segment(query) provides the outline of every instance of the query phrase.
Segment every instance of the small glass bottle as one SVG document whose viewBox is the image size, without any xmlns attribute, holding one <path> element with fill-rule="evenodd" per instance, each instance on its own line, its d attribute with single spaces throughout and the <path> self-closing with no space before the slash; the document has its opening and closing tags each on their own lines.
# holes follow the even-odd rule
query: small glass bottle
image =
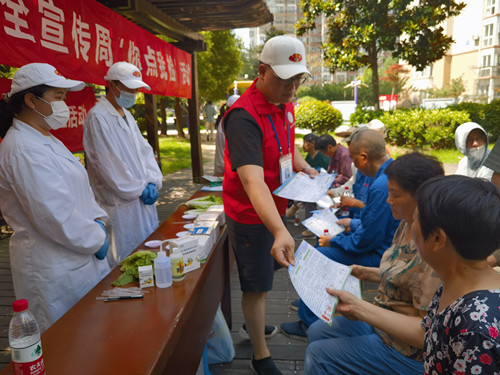
<svg viewBox="0 0 500 375">
<path fill-rule="evenodd" d="M 170 259 L 171 261 L 172 279 L 175 282 L 179 282 L 183 280 L 184 280 L 184 261 L 183 256 L 181 252 L 177 246 L 173 247 L 171 242 L 170 246 L 171 248 Z"/>
<path fill-rule="evenodd" d="M 15 300 L 12 306 L 14 313 L 9 326 L 9 344 L 11 348 L 11 355 L 14 367 L 14 375 L 44 375 L 45 371 L 43 357 L 39 327 L 33 315 L 28 309 L 28 301 L 25 299 Z"/>
</svg>

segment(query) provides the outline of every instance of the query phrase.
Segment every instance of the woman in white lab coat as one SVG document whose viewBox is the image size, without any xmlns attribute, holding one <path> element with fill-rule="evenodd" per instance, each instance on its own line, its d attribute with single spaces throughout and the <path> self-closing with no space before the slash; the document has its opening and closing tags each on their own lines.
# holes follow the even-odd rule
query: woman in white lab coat
<svg viewBox="0 0 500 375">
<path fill-rule="evenodd" d="M 16 298 L 27 298 L 42 332 L 48 328 L 98 283 L 110 270 L 105 258 L 108 247 L 103 221 L 107 215 L 96 203 L 84 168 L 76 157 L 58 140 L 50 134 L 49 130 L 64 126 L 69 118 L 69 111 L 64 101 L 68 90 L 81 90 L 84 86 L 83 82 L 68 80 L 58 74 L 55 68 L 47 64 L 33 63 L 21 67 L 14 76 L 10 92 L 0 104 L 0 137 L 4 137 L 0 147 L 0 208 L 5 219 L 14 231 L 10 244 L 10 259 Z"/>
</svg>

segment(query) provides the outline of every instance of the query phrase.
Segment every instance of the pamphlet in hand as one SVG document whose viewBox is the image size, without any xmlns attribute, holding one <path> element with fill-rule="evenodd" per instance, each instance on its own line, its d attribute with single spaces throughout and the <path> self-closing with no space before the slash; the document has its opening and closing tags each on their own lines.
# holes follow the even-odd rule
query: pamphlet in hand
<svg viewBox="0 0 500 375">
<path fill-rule="evenodd" d="M 325 208 L 302 222 L 304 226 L 318 237 L 324 234 L 324 230 L 328 230 L 328 235 L 333 237 L 342 232 L 346 230 L 344 227 L 336 223 L 338 219 L 335 213 L 339 209 L 333 209 Z"/>
<path fill-rule="evenodd" d="M 302 172 L 299 172 L 285 182 L 273 192 L 277 196 L 288 199 L 295 200 L 302 202 L 310 202 L 314 203 L 322 198 L 335 180 L 336 174 L 320 174 L 312 178 L 308 175 Z"/>
<path fill-rule="evenodd" d="M 295 254 L 296 262 L 295 266 L 289 266 L 289 273 L 292 283 L 300 297 L 309 308 L 322 320 L 331 325 L 336 306 L 338 301 L 337 297 L 332 296 L 326 292 L 326 287 L 343 290 L 347 286 L 350 292 L 361 297 L 361 291 L 358 279 L 354 278 L 356 280 L 349 279 L 351 268 L 347 266 L 334 261 L 328 258 L 304 240 L 300 245 Z"/>
</svg>

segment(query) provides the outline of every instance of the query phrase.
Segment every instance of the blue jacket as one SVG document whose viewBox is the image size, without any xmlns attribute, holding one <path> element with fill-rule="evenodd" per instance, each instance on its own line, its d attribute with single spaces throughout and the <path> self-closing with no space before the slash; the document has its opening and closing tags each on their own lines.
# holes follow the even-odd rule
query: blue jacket
<svg viewBox="0 0 500 375">
<path fill-rule="evenodd" d="M 374 180 L 368 190 L 366 201 L 366 206 L 362 209 L 360 219 L 351 219 L 350 226 L 352 231 L 339 234 L 331 239 L 330 244 L 333 248 L 338 247 L 346 251 L 360 254 L 371 252 L 377 252 L 381 257 L 385 250 L 391 246 L 392 241 L 395 231 L 399 225 L 399 221 L 394 219 L 389 204 L 387 203 L 388 191 L 387 183 L 388 178 L 385 172 L 386 167 L 394 160 L 390 158 L 378 170 Z"/>
<path fill-rule="evenodd" d="M 362 201 L 366 204 L 368 190 L 374 179 L 373 177 L 369 177 L 364 175 L 358 170 L 356 174 L 355 181 L 353 185 L 353 192 L 355 198 Z M 350 209 L 351 217 L 359 219 L 361 215 L 362 209 L 351 207 Z"/>
</svg>

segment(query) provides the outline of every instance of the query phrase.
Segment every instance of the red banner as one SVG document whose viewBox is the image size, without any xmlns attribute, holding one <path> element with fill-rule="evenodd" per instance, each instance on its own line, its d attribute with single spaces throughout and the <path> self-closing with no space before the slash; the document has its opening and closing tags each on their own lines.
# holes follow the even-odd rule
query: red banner
<svg viewBox="0 0 500 375">
<path fill-rule="evenodd" d="M 31 62 L 44 62 L 53 65 L 66 77 L 96 84 L 105 85 L 104 77 L 109 67 L 115 62 L 127 61 L 137 66 L 143 74 L 143 79 L 151 88 L 150 94 L 191 98 L 191 55 L 165 42 L 97 2 L 93 0 L 78 1 L 60 0 L 0 0 L 0 49 L 0 64 L 18 67 Z"/>
<path fill-rule="evenodd" d="M 70 119 L 65 127 L 55 130 L 51 130 L 52 134 L 64 143 L 69 150 L 74 153 L 83 151 L 83 123 L 86 116 L 92 107 L 96 104 L 96 100 L 94 92 L 91 87 L 87 87 L 82 90 L 77 92 L 68 92 L 67 97 L 65 101 L 70 110 Z M 0 93 L 7 93 L 10 89 L 12 80 L 0 78 Z"/>
</svg>

